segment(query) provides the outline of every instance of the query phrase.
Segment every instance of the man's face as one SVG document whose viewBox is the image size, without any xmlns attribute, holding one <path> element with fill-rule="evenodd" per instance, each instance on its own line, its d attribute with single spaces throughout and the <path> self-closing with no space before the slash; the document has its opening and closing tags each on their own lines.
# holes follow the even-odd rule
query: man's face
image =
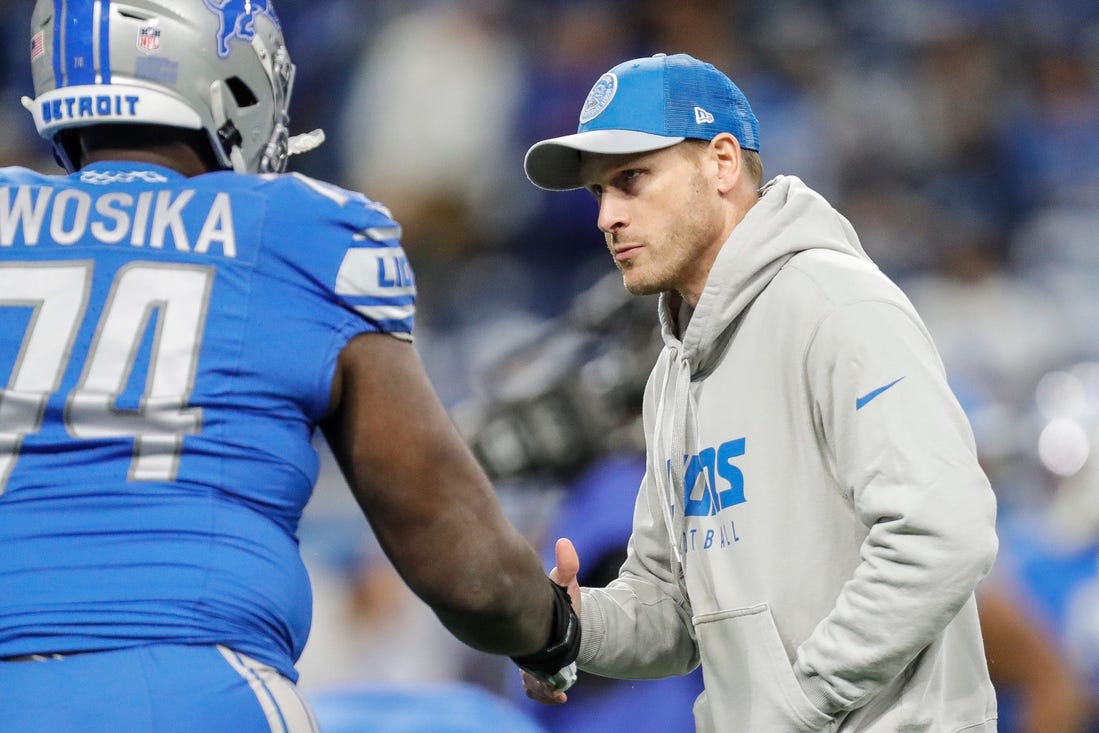
<svg viewBox="0 0 1099 733">
<path fill-rule="evenodd" d="M 701 292 L 714 257 L 721 244 L 722 224 L 721 199 L 713 179 L 713 166 L 707 164 L 706 146 L 682 143 L 665 149 L 639 154 L 582 154 L 581 177 L 587 189 L 595 195 L 599 205 L 598 226 L 605 234 L 608 247 L 623 277 L 625 287 L 633 294 L 650 294 L 666 291 L 679 291 L 691 305 Z"/>
</svg>

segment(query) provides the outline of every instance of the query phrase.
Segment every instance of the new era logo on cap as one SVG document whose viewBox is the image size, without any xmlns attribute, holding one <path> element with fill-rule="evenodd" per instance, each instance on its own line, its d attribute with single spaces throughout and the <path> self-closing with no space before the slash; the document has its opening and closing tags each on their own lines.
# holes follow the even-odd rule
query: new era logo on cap
<svg viewBox="0 0 1099 733">
<path fill-rule="evenodd" d="M 658 55 L 637 59 L 620 64 L 601 76 L 592 87 L 581 109 L 577 133 L 542 141 L 531 147 L 524 162 L 527 175 L 537 186 L 551 190 L 567 190 L 583 186 L 579 176 L 581 152 L 616 154 L 648 152 L 670 146 L 689 138 L 708 140 L 723 132 L 731 133 L 745 149 L 758 150 L 758 123 L 745 96 L 730 79 L 711 65 L 684 54 Z"/>
</svg>

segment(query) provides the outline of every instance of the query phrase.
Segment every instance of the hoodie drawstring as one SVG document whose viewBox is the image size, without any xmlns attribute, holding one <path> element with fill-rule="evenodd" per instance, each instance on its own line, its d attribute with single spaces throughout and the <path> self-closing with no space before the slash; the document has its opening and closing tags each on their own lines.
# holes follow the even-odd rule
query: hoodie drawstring
<svg viewBox="0 0 1099 733">
<path fill-rule="evenodd" d="M 690 394 L 690 364 L 677 347 L 667 347 L 668 366 L 657 407 L 656 422 L 661 428 L 658 433 L 660 443 L 655 454 L 667 459 L 659 472 L 658 484 L 670 544 L 672 549 L 672 571 L 685 598 L 686 592 L 683 558 L 680 548 L 680 539 L 685 529 L 685 508 L 684 461 L 687 454 L 686 448 L 688 426 L 695 416 L 693 401 Z"/>
</svg>

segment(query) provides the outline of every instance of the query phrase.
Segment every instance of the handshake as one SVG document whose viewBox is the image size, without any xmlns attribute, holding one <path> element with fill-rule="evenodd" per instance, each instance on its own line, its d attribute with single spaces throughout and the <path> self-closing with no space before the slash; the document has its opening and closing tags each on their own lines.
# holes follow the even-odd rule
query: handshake
<svg viewBox="0 0 1099 733">
<path fill-rule="evenodd" d="M 577 681 L 577 666 L 575 661 L 578 655 L 581 639 L 580 621 L 568 588 L 558 583 L 563 549 L 568 560 L 571 572 L 565 572 L 566 582 L 578 590 L 575 579 L 578 562 L 574 549 L 568 540 L 558 540 L 558 565 L 550 574 L 551 585 L 554 591 L 554 615 L 549 644 L 542 650 L 533 654 L 511 658 L 522 671 L 524 687 L 528 696 L 546 703 L 554 704 L 564 702 L 566 698 L 563 693 Z"/>
<path fill-rule="evenodd" d="M 553 674 L 546 674 L 520 667 L 520 668 L 536 682 L 555 691 L 563 692 L 567 690 L 574 684 L 577 679 L 577 667 L 574 661 L 566 667 L 562 668 Z"/>
</svg>

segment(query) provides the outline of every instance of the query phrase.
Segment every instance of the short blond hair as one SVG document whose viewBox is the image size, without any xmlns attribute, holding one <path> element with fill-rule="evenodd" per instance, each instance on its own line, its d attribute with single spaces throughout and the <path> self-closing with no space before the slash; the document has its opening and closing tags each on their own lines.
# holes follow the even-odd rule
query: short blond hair
<svg viewBox="0 0 1099 733">
<path fill-rule="evenodd" d="M 764 170 L 762 161 L 757 151 L 742 149 L 742 158 L 747 169 L 754 180 L 755 186 L 758 189 L 762 187 L 764 180 Z"/>
</svg>

